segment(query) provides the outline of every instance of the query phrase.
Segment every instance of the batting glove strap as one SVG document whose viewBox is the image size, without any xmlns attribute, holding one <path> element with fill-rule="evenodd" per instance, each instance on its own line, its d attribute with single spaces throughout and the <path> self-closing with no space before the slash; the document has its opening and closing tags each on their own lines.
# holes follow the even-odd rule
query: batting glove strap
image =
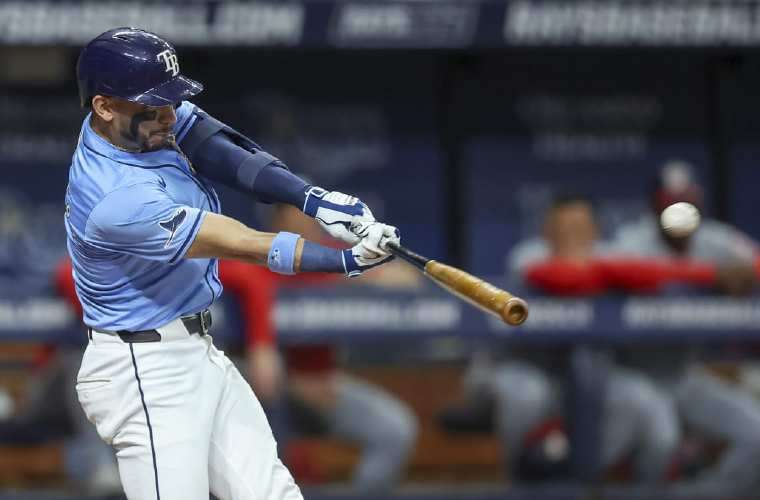
<svg viewBox="0 0 760 500">
<path fill-rule="evenodd" d="M 352 245 L 358 243 L 359 239 L 351 230 L 351 224 L 357 219 L 369 221 L 375 221 L 374 217 L 368 206 L 356 197 L 335 191 L 327 191 L 317 186 L 308 186 L 302 212 L 316 219 L 321 227 L 333 237 Z"/>
<path fill-rule="evenodd" d="M 347 276 L 352 277 L 360 275 L 363 271 L 390 261 L 393 257 L 386 248 L 389 242 L 400 243 L 400 238 L 396 227 L 376 222 L 366 222 L 359 224 L 355 224 L 353 230 L 361 239 L 359 243 L 350 249 L 343 251 L 344 266 Z"/>
<path fill-rule="evenodd" d="M 343 264 L 346 276 L 351 278 L 360 276 L 364 271 L 388 262 L 394 258 L 392 255 L 388 255 L 378 258 L 370 260 L 362 258 L 361 256 L 354 253 L 355 249 L 347 249 L 342 251 Z"/>
</svg>

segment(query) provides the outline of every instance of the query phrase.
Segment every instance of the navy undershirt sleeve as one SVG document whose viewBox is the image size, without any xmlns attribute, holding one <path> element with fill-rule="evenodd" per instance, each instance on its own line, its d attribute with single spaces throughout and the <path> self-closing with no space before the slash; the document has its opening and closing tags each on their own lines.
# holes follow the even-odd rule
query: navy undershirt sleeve
<svg viewBox="0 0 760 500">
<path fill-rule="evenodd" d="M 302 209 L 305 200 L 308 184 L 290 171 L 276 158 L 263 151 L 250 151 L 238 145 L 224 131 L 219 131 L 204 141 L 196 148 L 192 159 L 193 167 L 205 177 L 241 191 L 252 194 L 261 201 L 269 203 L 286 203 Z"/>
<path fill-rule="evenodd" d="M 262 169 L 256 177 L 252 187 L 252 191 L 256 196 L 264 201 L 287 203 L 303 210 L 306 196 L 306 192 L 309 186 L 306 182 L 285 168 L 276 163 L 271 163 Z"/>
<path fill-rule="evenodd" d="M 344 261 L 343 251 L 337 249 L 326 247 L 316 243 L 306 240 L 303 249 L 301 257 L 300 268 L 300 272 L 329 272 L 333 273 L 338 272 L 342 273 L 346 272 Z"/>
</svg>

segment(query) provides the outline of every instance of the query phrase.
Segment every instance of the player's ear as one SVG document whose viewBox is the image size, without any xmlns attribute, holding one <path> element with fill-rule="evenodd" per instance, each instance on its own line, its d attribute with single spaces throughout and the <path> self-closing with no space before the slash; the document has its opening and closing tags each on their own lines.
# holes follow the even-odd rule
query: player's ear
<svg viewBox="0 0 760 500">
<path fill-rule="evenodd" d="M 107 96 L 97 95 L 92 98 L 91 105 L 93 112 L 100 118 L 104 121 L 109 122 L 113 120 L 114 116 L 112 104 L 111 100 Z"/>
</svg>

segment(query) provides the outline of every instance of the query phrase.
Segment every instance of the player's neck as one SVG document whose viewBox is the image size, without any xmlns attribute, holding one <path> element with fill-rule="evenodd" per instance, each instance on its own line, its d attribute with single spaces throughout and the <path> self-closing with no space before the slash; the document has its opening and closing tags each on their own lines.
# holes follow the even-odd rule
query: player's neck
<svg viewBox="0 0 760 500">
<path fill-rule="evenodd" d="M 118 135 L 102 120 L 97 117 L 94 113 L 91 118 L 91 127 L 96 133 L 112 145 L 118 149 L 127 152 L 136 153 L 141 151 L 140 149 L 128 144 L 124 144 Z"/>
</svg>

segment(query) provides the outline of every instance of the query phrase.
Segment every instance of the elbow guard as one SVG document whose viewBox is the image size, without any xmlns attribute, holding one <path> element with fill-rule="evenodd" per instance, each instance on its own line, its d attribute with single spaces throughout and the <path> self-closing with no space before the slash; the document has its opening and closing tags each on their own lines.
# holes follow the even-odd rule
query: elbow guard
<svg viewBox="0 0 760 500">
<path fill-rule="evenodd" d="M 266 167 L 273 164 L 277 167 L 288 169 L 285 165 L 272 155 L 262 150 L 260 146 L 244 135 L 204 112 L 197 110 L 195 122 L 178 145 L 195 169 L 205 177 L 231 187 L 255 194 L 254 185 L 259 173 Z M 261 200 L 265 201 L 279 201 L 277 200 Z"/>
</svg>

